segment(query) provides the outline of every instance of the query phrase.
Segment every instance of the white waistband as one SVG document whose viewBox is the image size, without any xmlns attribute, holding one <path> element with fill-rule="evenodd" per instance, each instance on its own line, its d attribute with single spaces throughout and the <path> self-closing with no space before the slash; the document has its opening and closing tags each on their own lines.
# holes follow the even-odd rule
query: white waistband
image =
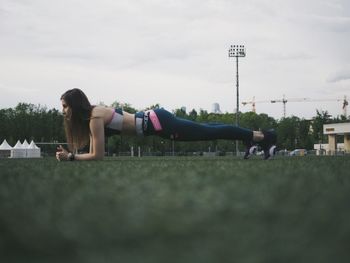
<svg viewBox="0 0 350 263">
<path fill-rule="evenodd" d="M 106 127 L 116 130 L 120 131 L 122 130 L 123 120 L 123 115 L 118 113 L 119 112 L 114 112 L 111 120 L 106 126 Z"/>
<path fill-rule="evenodd" d="M 136 132 L 138 136 L 143 136 L 143 118 L 140 118 L 136 117 L 135 120 Z"/>
</svg>

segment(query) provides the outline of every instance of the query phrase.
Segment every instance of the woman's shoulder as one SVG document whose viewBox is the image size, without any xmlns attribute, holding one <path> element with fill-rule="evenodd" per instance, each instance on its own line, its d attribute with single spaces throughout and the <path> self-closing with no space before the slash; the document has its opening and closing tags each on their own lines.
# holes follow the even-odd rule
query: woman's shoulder
<svg viewBox="0 0 350 263">
<path fill-rule="evenodd" d="M 111 113 L 112 115 L 114 111 L 114 109 L 110 107 L 100 106 L 94 106 L 91 113 L 91 118 L 103 118 L 110 117 Z"/>
</svg>

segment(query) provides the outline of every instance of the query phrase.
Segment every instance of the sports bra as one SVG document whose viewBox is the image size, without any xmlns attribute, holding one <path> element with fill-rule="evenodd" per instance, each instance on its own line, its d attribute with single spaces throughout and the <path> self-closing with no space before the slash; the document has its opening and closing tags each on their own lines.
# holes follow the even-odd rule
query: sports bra
<svg viewBox="0 0 350 263">
<path fill-rule="evenodd" d="M 105 134 L 106 136 L 117 135 L 121 133 L 123 122 L 123 111 L 120 109 L 115 109 L 112 116 L 110 120 L 105 126 Z"/>
</svg>

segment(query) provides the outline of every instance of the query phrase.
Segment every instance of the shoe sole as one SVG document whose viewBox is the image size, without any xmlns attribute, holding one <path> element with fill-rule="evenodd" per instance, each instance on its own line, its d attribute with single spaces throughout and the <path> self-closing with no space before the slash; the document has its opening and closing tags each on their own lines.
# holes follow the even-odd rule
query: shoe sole
<svg viewBox="0 0 350 263">
<path fill-rule="evenodd" d="M 255 145 L 251 147 L 250 147 L 248 152 L 250 153 L 248 155 L 243 158 L 245 159 L 249 159 L 251 155 L 254 155 L 257 151 L 257 146 Z"/>
<path fill-rule="evenodd" d="M 276 145 L 273 145 L 269 148 L 268 155 L 269 153 L 268 157 L 264 157 L 264 160 L 269 160 L 273 159 L 276 154 L 277 149 Z"/>
</svg>

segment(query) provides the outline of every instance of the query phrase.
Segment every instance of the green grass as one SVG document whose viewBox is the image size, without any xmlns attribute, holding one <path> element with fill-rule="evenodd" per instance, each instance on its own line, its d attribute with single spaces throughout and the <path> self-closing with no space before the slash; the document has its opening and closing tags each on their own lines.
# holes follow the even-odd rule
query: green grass
<svg viewBox="0 0 350 263">
<path fill-rule="evenodd" d="M 245 161 L 234 158 L 133 158 L 111 159 L 97 162 L 58 162 L 54 159 L 26 160 L 0 160 L 0 262 L 158 262 L 350 262 L 350 156 L 340 157 L 317 157 L 283 158 L 270 161 L 264 161 L 256 159 Z"/>
</svg>

